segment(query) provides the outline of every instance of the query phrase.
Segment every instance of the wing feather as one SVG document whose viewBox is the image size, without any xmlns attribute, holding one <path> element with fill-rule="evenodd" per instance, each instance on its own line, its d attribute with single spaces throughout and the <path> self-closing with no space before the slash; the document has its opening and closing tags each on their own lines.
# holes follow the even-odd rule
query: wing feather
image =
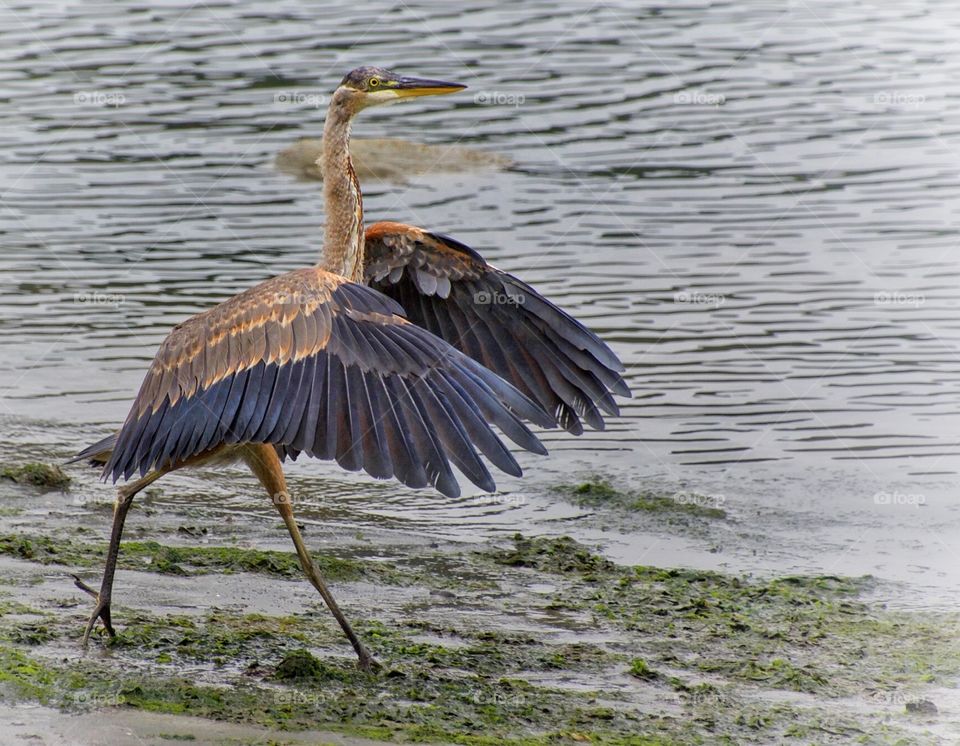
<svg viewBox="0 0 960 746">
<path fill-rule="evenodd" d="M 278 422 L 275 437 L 277 442 L 292 446 L 292 441 L 297 432 L 304 412 L 304 408 L 309 398 L 309 391 L 305 384 L 305 378 L 307 378 L 307 365 L 313 358 L 306 359 L 290 363 L 292 370 L 288 390 L 285 394 L 282 412 Z"/>
<path fill-rule="evenodd" d="M 469 438 L 493 464 L 506 473 L 519 477 L 522 473 L 519 465 L 508 449 L 504 445 L 487 427 L 477 407 L 464 390 L 453 378 L 445 373 L 438 377 L 440 391 L 452 402 L 456 405 L 460 423 L 469 434 Z"/>
<path fill-rule="evenodd" d="M 387 412 L 387 426 L 386 431 L 392 460 L 396 476 L 405 484 L 412 487 L 423 487 L 430 483 L 424 466 L 425 460 L 412 441 L 410 434 L 410 426 L 404 413 L 402 404 L 391 395 L 390 380 L 378 375 L 378 394 L 382 402 L 388 403 Z"/>
<path fill-rule="evenodd" d="M 320 352 L 313 358 L 308 359 L 310 367 L 309 373 L 305 372 L 304 385 L 307 389 L 309 398 L 304 407 L 303 415 L 298 428 L 290 443 L 294 449 L 305 451 L 311 449 L 316 437 L 317 426 L 320 415 L 326 411 L 326 353 Z"/>
<path fill-rule="evenodd" d="M 285 397 L 289 389 L 290 379 L 294 369 L 292 365 L 276 366 L 270 365 L 276 372 L 275 382 L 263 418 L 262 424 L 250 438 L 250 442 L 279 442 L 277 435 L 280 420 L 285 404 Z"/>
<path fill-rule="evenodd" d="M 251 440 L 254 435 L 264 423 L 271 395 L 274 389 L 278 372 L 277 367 L 268 365 L 261 361 L 256 362 L 256 366 L 262 369 L 259 387 L 253 392 L 249 402 L 245 402 L 244 417 L 248 417 L 245 422 L 241 421 L 236 424 L 238 428 L 243 427 L 242 431 L 238 430 L 238 442 L 246 442 Z"/>
<path fill-rule="evenodd" d="M 460 490 L 449 464 L 448 457 L 441 445 L 434 430 L 427 423 L 428 411 L 418 392 L 423 379 L 408 381 L 401 379 L 400 383 L 405 393 L 401 400 L 409 415 L 424 449 L 427 454 L 426 465 L 430 481 L 435 484 L 440 491 L 449 496 L 456 497 L 460 496 Z"/>
<path fill-rule="evenodd" d="M 625 368 L 609 347 L 579 322 L 519 279 L 487 264 L 477 252 L 451 238 L 400 223 L 376 223 L 366 233 L 365 276 L 370 285 L 399 302 L 411 320 L 439 336 L 481 364 L 500 375 L 550 413 L 553 421 L 574 434 L 582 434 L 581 419 L 596 430 L 605 427 L 601 410 L 614 417 L 619 411 L 613 396 L 631 396 L 621 374 Z"/>
<path fill-rule="evenodd" d="M 384 415 L 375 407 L 370 385 L 369 377 L 374 375 L 372 371 L 363 372 L 358 367 L 350 367 L 352 383 L 357 392 L 357 407 L 359 416 L 361 433 L 360 441 L 362 450 L 364 471 L 376 478 L 385 479 L 393 475 L 394 470 L 383 428 Z"/>
<path fill-rule="evenodd" d="M 414 488 L 431 484 L 446 495 L 460 494 L 451 462 L 482 489 L 494 490 L 494 482 L 479 453 L 510 474 L 520 474 L 519 466 L 491 427 L 532 452 L 546 452 L 521 418 L 550 427 L 553 418 L 519 390 L 428 331 L 402 318 L 397 301 L 318 268 L 308 268 L 272 279 L 178 325 L 161 346 L 104 467 L 104 476 L 115 480 L 154 469 L 170 468 L 227 445 L 248 442 L 274 444 L 282 455 L 294 458 L 301 452 L 335 461 L 348 470 L 363 469 L 379 479 L 394 476 Z M 426 280 L 426 287 L 441 290 L 443 283 Z"/>
</svg>

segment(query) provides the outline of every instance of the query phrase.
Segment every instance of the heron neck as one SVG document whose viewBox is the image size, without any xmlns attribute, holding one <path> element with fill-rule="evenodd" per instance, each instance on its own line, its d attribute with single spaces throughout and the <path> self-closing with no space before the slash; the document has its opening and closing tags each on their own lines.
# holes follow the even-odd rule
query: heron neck
<svg viewBox="0 0 960 746">
<path fill-rule="evenodd" d="M 350 158 L 349 145 L 353 112 L 349 111 L 345 107 L 331 104 L 326 117 L 322 158 L 322 169 L 324 178 L 325 228 L 321 267 L 358 282 L 363 275 L 364 236 L 362 198 L 359 184 Z"/>
</svg>

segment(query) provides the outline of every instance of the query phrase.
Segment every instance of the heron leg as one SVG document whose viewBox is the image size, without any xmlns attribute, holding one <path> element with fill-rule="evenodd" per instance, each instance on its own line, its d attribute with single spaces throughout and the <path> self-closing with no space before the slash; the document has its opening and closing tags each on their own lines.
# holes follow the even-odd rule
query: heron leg
<svg viewBox="0 0 960 746">
<path fill-rule="evenodd" d="M 244 459 L 269 493 L 283 520 L 293 541 L 300 564 L 306 576 L 321 596 L 355 650 L 360 668 L 369 671 L 379 668 L 379 664 L 360 640 L 333 597 L 320 572 L 307 550 L 294 516 L 280 460 L 273 446 L 269 444 L 249 444 L 244 455 Z"/>
<path fill-rule="evenodd" d="M 74 575 L 75 586 L 96 597 L 96 604 L 86 626 L 82 641 L 83 649 L 87 648 L 90 635 L 98 619 L 102 619 L 105 629 L 111 638 L 116 635 L 111 622 L 110 605 L 113 581 L 125 519 L 135 495 L 162 475 L 162 472 L 157 471 L 151 473 L 135 482 L 118 489 L 113 512 L 113 522 L 104 573 L 99 594 Z"/>
</svg>

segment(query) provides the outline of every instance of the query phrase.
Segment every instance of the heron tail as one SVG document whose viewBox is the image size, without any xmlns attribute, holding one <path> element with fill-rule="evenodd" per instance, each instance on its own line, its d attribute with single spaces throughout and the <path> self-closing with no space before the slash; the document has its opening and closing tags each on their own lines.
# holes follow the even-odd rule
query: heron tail
<svg viewBox="0 0 960 746">
<path fill-rule="evenodd" d="M 75 456 L 65 463 L 74 463 L 83 460 L 88 460 L 92 466 L 102 466 L 109 457 L 115 445 L 117 437 L 116 432 L 85 448 Z"/>
</svg>

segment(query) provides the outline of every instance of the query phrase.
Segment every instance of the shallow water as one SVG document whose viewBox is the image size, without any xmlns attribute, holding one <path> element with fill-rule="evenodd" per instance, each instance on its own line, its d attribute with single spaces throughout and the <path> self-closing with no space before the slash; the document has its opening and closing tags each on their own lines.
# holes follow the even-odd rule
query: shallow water
<svg viewBox="0 0 960 746">
<path fill-rule="evenodd" d="M 121 422 L 155 347 L 173 324 L 265 277 L 316 261 L 322 218 L 318 187 L 276 170 L 273 157 L 298 138 L 320 136 L 325 93 L 354 65 L 374 63 L 469 84 L 465 94 L 366 113 L 356 134 L 487 149 L 515 162 L 505 172 L 437 173 L 365 185 L 369 218 L 405 220 L 454 235 L 563 304 L 608 340 L 625 361 L 634 397 L 603 434 L 545 434 L 551 459 L 524 458 L 526 480 L 498 479 L 514 500 L 449 500 L 344 476 L 328 464 L 295 465 L 309 493 L 306 517 L 470 540 L 517 529 L 563 532 L 602 542 L 620 560 L 769 571 L 869 572 L 904 585 L 886 593 L 896 603 L 934 607 L 958 600 L 960 505 L 954 489 L 960 464 L 960 339 L 957 242 L 960 214 L 957 38 L 960 10 L 932 0 L 899 3 L 617 2 L 524 3 L 493 11 L 484 4 L 390 3 L 308 8 L 297 2 L 195 5 L 184 0 L 152 8 L 138 3 L 24 3 L 0 7 L 0 89 L 5 117 L 0 134 L 3 250 L 0 254 L 0 406 L 5 444 L 25 454 L 67 455 Z M 698 489 L 718 498 L 731 517 L 725 542 L 606 524 L 553 497 L 548 487 L 594 472 L 659 490 Z M 224 478 L 200 509 L 263 512 L 256 492 L 240 496 Z"/>
</svg>

